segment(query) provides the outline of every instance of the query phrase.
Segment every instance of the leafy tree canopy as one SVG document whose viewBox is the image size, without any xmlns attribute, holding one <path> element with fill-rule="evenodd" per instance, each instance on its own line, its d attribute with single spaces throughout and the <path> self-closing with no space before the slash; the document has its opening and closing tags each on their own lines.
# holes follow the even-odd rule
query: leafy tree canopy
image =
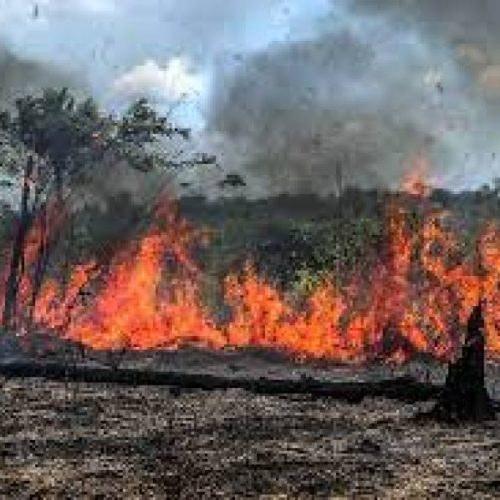
<svg viewBox="0 0 500 500">
<path fill-rule="evenodd" d="M 0 166 L 13 171 L 17 162 L 22 169 L 24 163 L 21 157 L 30 153 L 46 166 L 57 190 L 61 190 L 65 182 L 70 183 L 84 175 L 89 166 L 100 160 L 107 155 L 118 160 L 125 160 L 133 167 L 143 170 L 149 170 L 156 167 L 163 167 L 167 168 L 189 164 L 210 163 L 215 159 L 204 155 L 179 162 L 169 156 L 167 149 L 155 147 L 162 138 L 171 138 L 177 136 L 184 140 L 189 139 L 189 130 L 177 127 L 171 124 L 166 117 L 159 115 L 146 99 L 141 99 L 131 105 L 121 118 L 104 114 L 93 99 L 78 100 L 67 88 L 61 89 L 47 89 L 39 95 L 28 95 L 17 100 L 13 111 L 1 111 L 0 116 Z"/>
</svg>

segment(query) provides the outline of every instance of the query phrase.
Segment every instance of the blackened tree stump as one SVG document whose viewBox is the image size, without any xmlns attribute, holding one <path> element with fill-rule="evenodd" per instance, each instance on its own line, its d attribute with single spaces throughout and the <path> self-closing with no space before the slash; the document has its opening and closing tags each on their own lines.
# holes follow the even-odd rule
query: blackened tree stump
<svg viewBox="0 0 500 500">
<path fill-rule="evenodd" d="M 430 416 L 440 421 L 453 422 L 478 422 L 496 419 L 494 406 L 485 386 L 485 326 L 483 314 L 483 305 L 480 303 L 474 307 L 468 320 L 466 336 L 460 357 L 457 361 L 450 363 L 444 389 L 436 405 L 431 412 Z"/>
</svg>

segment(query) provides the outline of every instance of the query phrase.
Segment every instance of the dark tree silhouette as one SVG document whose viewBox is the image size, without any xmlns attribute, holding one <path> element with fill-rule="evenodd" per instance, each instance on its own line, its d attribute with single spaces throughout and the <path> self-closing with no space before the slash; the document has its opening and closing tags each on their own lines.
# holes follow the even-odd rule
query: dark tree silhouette
<svg viewBox="0 0 500 500">
<path fill-rule="evenodd" d="M 460 358 L 455 362 L 450 364 L 444 390 L 436 405 L 430 414 L 439 420 L 457 422 L 476 421 L 482 421 L 495 419 L 495 409 L 485 386 L 485 326 L 483 314 L 483 305 L 481 302 L 473 308 L 467 324 L 467 331 Z"/>
</svg>

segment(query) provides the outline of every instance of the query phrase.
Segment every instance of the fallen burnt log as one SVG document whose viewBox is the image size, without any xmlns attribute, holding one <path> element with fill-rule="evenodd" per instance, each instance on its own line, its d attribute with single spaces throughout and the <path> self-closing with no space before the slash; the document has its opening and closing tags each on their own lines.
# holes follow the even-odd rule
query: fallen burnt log
<svg viewBox="0 0 500 500">
<path fill-rule="evenodd" d="M 311 397 L 336 399 L 352 402 L 359 402 L 368 397 L 381 397 L 409 402 L 425 401 L 435 399 L 441 394 L 443 388 L 437 385 L 420 382 L 409 376 L 376 381 L 354 382 L 334 382 L 316 379 L 311 377 L 302 377 L 298 379 L 285 379 L 240 377 L 236 378 L 204 374 L 189 373 L 177 371 L 158 371 L 121 368 L 117 369 L 83 366 L 68 366 L 58 363 L 43 364 L 38 362 L 17 362 L 0 365 L 0 376 L 8 378 L 42 378 L 54 381 L 117 384 L 137 386 L 143 385 L 158 386 L 169 386 L 181 390 L 214 390 L 243 389 L 257 394 L 274 395 L 306 395 Z"/>
<path fill-rule="evenodd" d="M 485 386 L 485 326 L 483 314 L 483 307 L 480 302 L 472 311 L 467 324 L 467 331 L 461 354 L 457 361 L 450 363 L 444 389 L 436 405 L 430 413 L 429 416 L 441 421 L 452 422 L 478 422 L 496 419 L 495 403 L 491 399 Z"/>
</svg>

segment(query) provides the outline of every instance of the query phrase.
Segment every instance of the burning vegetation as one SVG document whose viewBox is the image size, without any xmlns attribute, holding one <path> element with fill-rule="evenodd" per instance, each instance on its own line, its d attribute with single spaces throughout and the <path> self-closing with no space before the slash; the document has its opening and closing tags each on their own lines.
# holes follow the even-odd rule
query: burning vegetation
<svg viewBox="0 0 500 500">
<path fill-rule="evenodd" d="M 487 350 L 490 356 L 500 355 L 498 270 L 500 266 L 500 232 L 494 223 L 487 224 L 479 238 L 474 252 L 464 252 L 451 215 L 428 201 L 428 188 L 392 195 L 385 208 L 385 223 L 382 248 L 371 268 L 350 269 L 348 279 L 341 283 L 332 275 L 325 275 L 306 297 L 299 300 L 258 272 L 251 261 L 225 278 L 222 287 L 223 303 L 229 310 L 228 318 L 219 321 L 202 299 L 203 272 L 193 256 L 195 248 L 210 244 L 207 232 L 194 227 L 179 214 L 174 202 L 163 198 L 157 205 L 149 228 L 116 252 L 105 264 L 96 260 L 69 264 L 59 275 L 40 280 L 40 264 L 51 237 L 46 230 L 57 231 L 64 217 L 51 209 L 36 218 L 27 236 L 12 326 L 28 341 L 31 333 L 43 331 L 100 350 L 119 350 L 125 348 L 141 350 L 178 348 L 193 344 L 212 349 L 236 347 L 262 347 L 284 351 L 298 358 L 321 358 L 345 362 L 359 362 L 380 359 L 392 362 L 403 362 L 419 352 L 444 361 L 452 359 L 461 345 L 462 332 L 472 309 L 482 297 L 486 302 Z M 402 200 L 409 197 L 414 201 L 410 205 Z M 419 179 L 419 185 L 425 186 L 425 179 Z"/>
<path fill-rule="evenodd" d="M 155 197 L 155 207 L 138 218 L 141 223 L 112 244 L 101 245 L 100 253 L 74 250 L 79 213 L 72 208 L 73 200 L 91 176 L 89 166 L 123 160 L 132 167 L 145 164 L 170 168 L 196 164 L 197 159 L 174 161 L 159 154 L 155 148 L 159 138 L 190 138 L 186 130 L 175 127 L 153 110 L 145 100 L 137 101 L 122 118 L 104 117 L 92 101 L 78 102 L 66 91 L 51 90 L 38 97 L 19 99 L 16 112 L 2 114 L 3 134 L 21 150 L 22 193 L 12 238 L 3 258 L 1 305 L 4 330 L 13 332 L 29 345 L 33 336 L 44 335 L 49 339 L 72 341 L 99 351 L 178 349 L 192 344 L 210 349 L 257 347 L 285 352 L 298 359 L 322 359 L 352 363 L 380 360 L 402 364 L 417 353 L 441 360 L 452 360 L 460 348 L 468 317 L 479 300 L 485 300 L 486 348 L 490 357 L 500 355 L 499 306 L 500 230 L 494 221 L 485 222 L 471 244 L 466 244 L 455 214 L 433 201 L 426 177 L 429 168 L 424 157 L 415 159 L 399 191 L 386 193 L 377 203 L 382 225 L 374 248 L 360 248 L 361 258 L 339 268 L 327 267 L 298 292 L 266 274 L 251 253 L 239 252 L 238 261 L 217 278 L 207 302 L 208 270 L 199 257 L 201 249 L 212 246 L 210 230 L 197 227 L 180 214 L 175 202 L 163 193 Z M 343 219 L 342 211 L 332 218 Z"/>
</svg>

